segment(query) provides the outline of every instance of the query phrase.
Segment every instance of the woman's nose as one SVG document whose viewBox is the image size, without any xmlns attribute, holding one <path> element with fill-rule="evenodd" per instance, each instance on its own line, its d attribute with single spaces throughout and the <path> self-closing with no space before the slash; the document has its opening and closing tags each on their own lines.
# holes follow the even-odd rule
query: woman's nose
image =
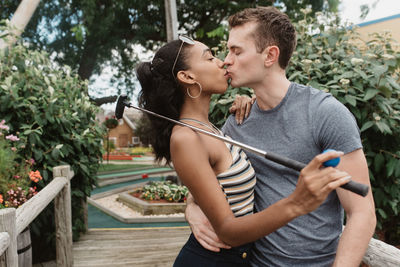
<svg viewBox="0 0 400 267">
<path fill-rule="evenodd" d="M 224 68 L 225 65 L 223 61 L 219 59 L 217 59 L 217 64 L 219 68 Z"/>
</svg>

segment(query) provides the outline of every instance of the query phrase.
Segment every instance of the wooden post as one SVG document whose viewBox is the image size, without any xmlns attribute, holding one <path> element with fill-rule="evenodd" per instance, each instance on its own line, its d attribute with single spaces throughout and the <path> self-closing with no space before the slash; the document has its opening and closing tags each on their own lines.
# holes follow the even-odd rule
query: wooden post
<svg viewBox="0 0 400 267">
<path fill-rule="evenodd" d="M 66 177 L 68 180 L 67 184 L 64 187 L 56 197 L 55 200 L 55 216 L 56 238 L 56 256 L 57 266 L 73 267 L 72 240 L 72 227 L 71 204 L 71 197 L 70 180 L 72 176 L 69 166 L 60 166 L 53 169 L 53 177 Z"/>
<path fill-rule="evenodd" d="M 9 245 L 10 245 L 10 237 L 8 233 L 6 232 L 0 232 L 0 255 L 1 255 L 7 250 Z"/>
<path fill-rule="evenodd" d="M 395 247 L 385 243 L 382 241 L 372 238 L 369 243 L 369 246 L 363 259 L 364 263 L 371 267 L 379 267 L 383 266 L 394 267 L 400 266 L 400 250 Z"/>
<path fill-rule="evenodd" d="M 6 266 L 9 267 L 18 267 L 17 241 L 16 217 L 16 212 L 15 208 L 8 208 L 4 209 L 0 209 L 0 232 L 7 232 L 10 238 L 10 244 L 8 248 L 5 253 L 6 257 Z"/>
<path fill-rule="evenodd" d="M 164 0 L 165 8 L 166 22 L 167 40 L 168 42 L 174 40 L 178 38 L 177 29 L 178 27 L 176 5 L 176 0 Z"/>
<path fill-rule="evenodd" d="M 6 48 L 7 46 L 11 46 L 16 42 L 16 38 L 13 36 L 20 36 L 23 31 L 30 20 L 40 1 L 41 0 L 22 0 L 14 14 L 10 22 L 10 26 L 14 28 L 16 28 L 11 30 L 11 36 L 7 36 L 7 42 L 6 42 L 2 39 L 0 39 L 0 50 Z"/>
</svg>

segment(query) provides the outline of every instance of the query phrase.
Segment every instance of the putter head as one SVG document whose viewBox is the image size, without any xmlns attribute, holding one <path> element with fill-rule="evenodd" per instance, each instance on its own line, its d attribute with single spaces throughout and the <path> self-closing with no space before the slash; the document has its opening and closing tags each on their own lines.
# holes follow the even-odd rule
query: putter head
<svg viewBox="0 0 400 267">
<path fill-rule="evenodd" d="M 128 98 L 127 95 L 123 94 L 119 96 L 117 100 L 117 103 L 115 111 L 115 115 L 117 119 L 121 119 L 123 116 L 125 106 L 130 106 L 126 102 Z"/>
</svg>

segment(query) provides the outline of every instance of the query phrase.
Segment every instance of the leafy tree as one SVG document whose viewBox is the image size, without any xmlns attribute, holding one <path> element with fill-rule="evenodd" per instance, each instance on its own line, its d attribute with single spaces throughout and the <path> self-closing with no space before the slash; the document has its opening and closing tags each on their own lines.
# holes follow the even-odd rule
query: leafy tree
<svg viewBox="0 0 400 267">
<path fill-rule="evenodd" d="M 382 232 L 386 242 L 396 245 L 400 245 L 400 223 L 398 219 L 400 212 L 400 100 L 400 52 L 395 50 L 395 43 L 389 33 L 373 34 L 373 40 L 366 42 L 362 41 L 354 30 L 340 25 L 339 18 L 334 16 L 328 16 L 322 21 L 318 21 L 305 9 L 300 21 L 295 24 L 298 35 L 298 44 L 287 70 L 287 74 L 290 81 L 308 85 L 329 92 L 345 105 L 354 114 L 361 132 L 361 136 L 364 150 L 367 159 L 375 202 L 378 221 L 377 227 Z M 223 95 L 213 95 L 210 110 L 210 119 L 217 125 L 222 125 L 229 114 L 228 110 L 236 93 L 251 95 L 252 91 L 246 88 L 236 88 L 228 91 Z M 220 49 L 220 54 L 224 55 L 226 51 Z M 318 17 L 322 18 L 320 13 Z"/>
<path fill-rule="evenodd" d="M 141 45 L 148 49 L 154 50 L 162 43 L 166 41 L 164 0 L 117 0 L 54 0 L 41 2 L 23 35 L 34 47 L 47 51 L 58 63 L 68 65 L 77 72 L 82 79 L 89 79 L 94 74 L 99 74 L 105 66 L 110 66 L 117 70 L 112 81 L 118 89 L 118 93 L 125 88 L 134 88 L 134 68 L 138 58 L 138 52 L 134 50 L 134 45 Z M 336 11 L 339 0 L 283 0 L 279 1 L 269 0 L 249 0 L 245 1 L 211 0 L 202 1 L 190 0 L 177 1 L 179 29 L 212 46 L 218 45 L 218 36 L 205 34 L 216 28 L 228 16 L 244 8 L 259 5 L 265 6 L 274 4 L 280 6 L 291 16 L 296 19 L 295 14 L 300 7 L 310 6 L 315 11 L 325 10 Z M 0 19 L 10 18 L 20 1 L 8 0 L 3 0 L 0 9 Z M 97 104 L 115 101 L 115 97 L 108 97 L 96 100 Z"/>
</svg>

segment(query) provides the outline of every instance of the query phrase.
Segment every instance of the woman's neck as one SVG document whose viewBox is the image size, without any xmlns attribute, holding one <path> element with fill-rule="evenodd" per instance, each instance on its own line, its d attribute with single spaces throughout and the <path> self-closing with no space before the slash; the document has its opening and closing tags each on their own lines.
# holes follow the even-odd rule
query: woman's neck
<svg viewBox="0 0 400 267">
<path fill-rule="evenodd" d="M 193 99 L 186 96 L 180 113 L 180 118 L 189 118 L 198 120 L 202 122 L 208 122 L 208 117 L 210 101 L 210 96 L 201 96 L 197 98 Z"/>
</svg>

